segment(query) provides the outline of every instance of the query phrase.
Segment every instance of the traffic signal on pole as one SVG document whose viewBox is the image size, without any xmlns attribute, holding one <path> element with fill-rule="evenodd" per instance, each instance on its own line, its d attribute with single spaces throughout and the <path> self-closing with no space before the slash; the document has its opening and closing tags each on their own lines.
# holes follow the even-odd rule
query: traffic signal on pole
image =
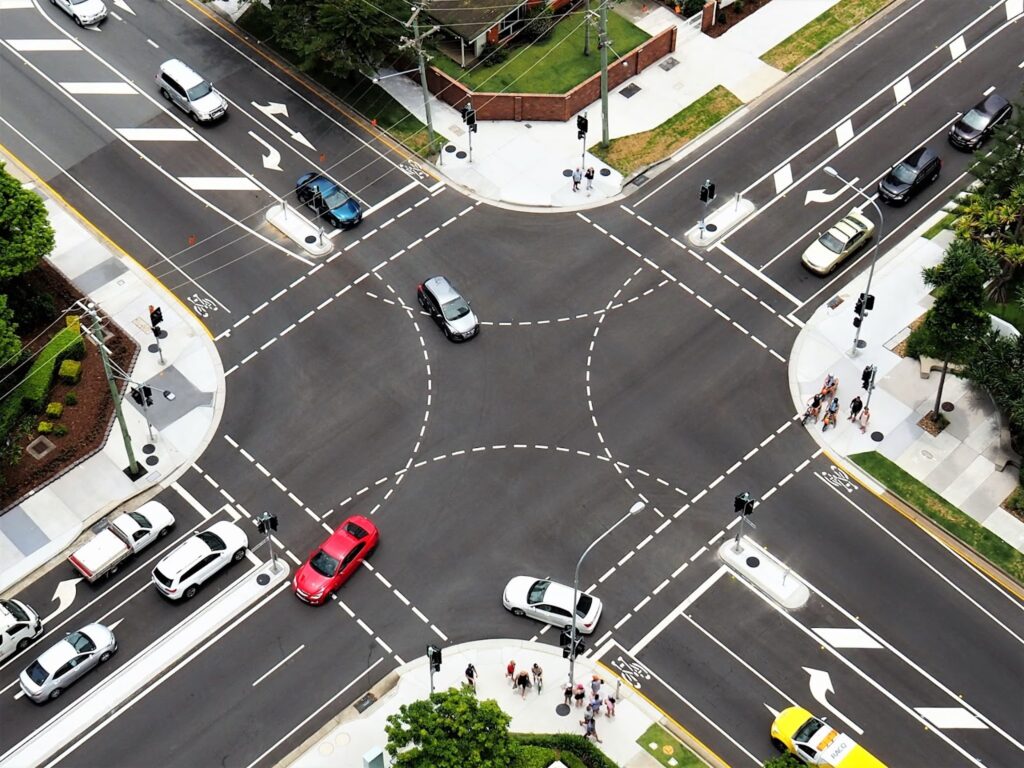
<svg viewBox="0 0 1024 768">
<path fill-rule="evenodd" d="M 561 630 L 559 638 L 559 643 L 560 647 L 564 648 L 568 648 L 571 644 L 572 640 L 571 635 L 571 631 L 568 627 Z"/>
<path fill-rule="evenodd" d="M 874 373 L 873 366 L 869 365 L 864 368 L 862 375 L 862 387 L 866 390 L 870 390 L 873 376 Z"/>
<path fill-rule="evenodd" d="M 572 658 L 576 658 L 582 655 L 586 649 L 584 637 L 578 636 L 576 642 L 574 653 L 571 647 L 571 641 L 562 646 L 562 657 L 567 659 Z M 564 630 L 563 635 L 569 636 L 569 630 Z"/>
<path fill-rule="evenodd" d="M 864 316 L 865 306 L 865 294 L 861 293 L 858 297 L 856 301 L 855 308 L 855 314 L 858 318 Z"/>
<path fill-rule="evenodd" d="M 155 332 L 161 322 L 163 322 L 162 308 L 150 305 L 149 310 L 151 325 L 154 331 Z"/>
<path fill-rule="evenodd" d="M 152 391 L 151 387 L 147 386 L 142 386 L 142 393 L 146 406 L 153 406 Z"/>
<path fill-rule="evenodd" d="M 259 533 L 266 534 L 271 531 L 276 531 L 278 528 L 278 521 L 277 516 L 265 511 L 261 516 L 256 519 L 256 522 Z"/>
<path fill-rule="evenodd" d="M 442 657 L 442 648 L 428 644 L 427 649 L 427 654 L 430 664 L 432 672 L 439 672 L 441 667 Z"/>
<path fill-rule="evenodd" d="M 475 111 L 471 104 L 468 103 L 462 107 L 461 113 L 464 122 L 468 127 L 470 132 L 477 132 L 477 123 Z"/>
<path fill-rule="evenodd" d="M 754 499 L 748 492 L 744 492 L 737 495 L 734 499 L 734 511 L 737 513 L 741 513 L 745 516 L 752 514 L 754 507 Z"/>
<path fill-rule="evenodd" d="M 139 388 L 132 387 L 130 391 L 131 396 L 134 401 L 139 405 L 143 405 L 143 395 Z"/>
<path fill-rule="evenodd" d="M 875 296 L 868 294 L 864 294 L 865 299 L 864 306 L 865 311 L 869 311 L 873 310 Z"/>
<path fill-rule="evenodd" d="M 581 140 L 585 139 L 588 129 L 588 119 L 585 114 L 577 115 L 577 122 L 578 138 Z"/>
<path fill-rule="evenodd" d="M 711 201 L 715 198 L 715 184 L 708 179 L 700 188 L 700 202 L 707 203 Z"/>
</svg>

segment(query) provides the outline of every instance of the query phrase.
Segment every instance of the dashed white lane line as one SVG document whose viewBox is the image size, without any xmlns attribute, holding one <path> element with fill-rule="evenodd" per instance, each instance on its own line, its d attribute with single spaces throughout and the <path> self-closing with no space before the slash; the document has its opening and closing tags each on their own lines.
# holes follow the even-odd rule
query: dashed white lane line
<svg viewBox="0 0 1024 768">
<path fill-rule="evenodd" d="M 263 674 L 252 683 L 250 687 L 255 687 L 275 671 L 286 663 L 305 648 L 305 644 L 302 644 Z"/>
</svg>

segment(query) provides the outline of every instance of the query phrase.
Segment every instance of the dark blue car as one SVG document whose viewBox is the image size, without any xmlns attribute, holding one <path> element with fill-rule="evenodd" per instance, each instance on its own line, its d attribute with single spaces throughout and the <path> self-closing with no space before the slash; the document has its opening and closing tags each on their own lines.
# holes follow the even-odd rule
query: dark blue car
<svg viewBox="0 0 1024 768">
<path fill-rule="evenodd" d="M 317 214 L 322 216 L 336 227 L 344 229 L 356 226 L 362 219 L 362 210 L 358 200 L 337 183 L 315 172 L 310 172 L 300 177 L 296 183 L 296 194 L 299 202 L 306 205 Z"/>
</svg>

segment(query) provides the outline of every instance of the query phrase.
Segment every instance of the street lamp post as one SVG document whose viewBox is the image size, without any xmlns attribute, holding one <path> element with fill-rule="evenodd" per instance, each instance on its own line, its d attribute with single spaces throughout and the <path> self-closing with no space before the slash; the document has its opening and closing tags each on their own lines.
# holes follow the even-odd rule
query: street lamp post
<svg viewBox="0 0 1024 768">
<path fill-rule="evenodd" d="M 572 613 L 570 627 L 570 650 L 569 685 L 571 690 L 574 685 L 574 671 L 575 653 L 577 641 L 576 618 L 576 611 L 579 589 L 579 575 L 582 562 L 590 551 L 616 528 L 630 517 L 639 513 L 645 508 L 645 502 L 638 501 L 629 508 L 628 512 L 590 544 L 580 557 L 577 563 L 574 576 L 573 597 L 570 609 Z"/>
<path fill-rule="evenodd" d="M 879 248 L 883 235 L 884 219 L 880 208 L 875 200 L 844 178 L 831 166 L 826 166 L 823 170 L 827 174 L 835 178 L 847 187 L 863 197 L 874 207 L 879 218 L 879 223 L 872 254 L 866 287 L 864 292 L 865 297 L 870 296 L 870 291 Z M 860 334 L 864 316 L 861 316 L 861 323 L 856 325 L 855 335 L 850 357 L 855 357 L 858 352 L 860 341 Z"/>
</svg>

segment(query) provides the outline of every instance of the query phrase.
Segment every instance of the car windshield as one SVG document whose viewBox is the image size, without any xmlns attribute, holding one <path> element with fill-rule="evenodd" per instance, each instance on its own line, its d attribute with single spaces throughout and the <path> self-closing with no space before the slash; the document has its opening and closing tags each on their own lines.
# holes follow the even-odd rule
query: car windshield
<svg viewBox="0 0 1024 768">
<path fill-rule="evenodd" d="M 326 195 L 324 199 L 327 207 L 332 210 L 344 207 L 350 202 L 351 198 L 344 190 L 336 187 Z"/>
<path fill-rule="evenodd" d="M 816 718 L 811 717 L 800 727 L 794 736 L 794 741 L 799 742 L 807 743 L 810 739 L 820 728 L 824 727 L 824 723 Z"/>
<path fill-rule="evenodd" d="M 197 534 L 197 537 L 207 545 L 212 551 L 217 552 L 223 551 L 226 549 L 226 545 L 220 537 L 210 531 L 205 531 Z"/>
<path fill-rule="evenodd" d="M 840 240 L 830 232 L 827 232 L 819 238 L 819 243 L 833 253 L 841 253 L 845 245 L 845 241 Z"/>
<path fill-rule="evenodd" d="M 962 122 L 972 129 L 975 130 L 982 130 L 986 128 L 989 122 L 989 118 L 984 114 L 980 112 L 976 109 L 972 109 L 962 118 Z"/>
<path fill-rule="evenodd" d="M 203 81 L 187 90 L 187 96 L 190 101 L 195 101 L 204 97 L 211 93 L 212 87 L 210 83 L 206 81 Z"/>
<path fill-rule="evenodd" d="M 528 594 L 527 601 L 531 605 L 543 602 L 547 589 L 550 583 L 549 581 L 536 581 L 531 587 Z"/>
<path fill-rule="evenodd" d="M 8 601 L 0 601 L 0 605 L 5 609 L 18 621 L 28 621 L 29 617 L 18 604 Z"/>
<path fill-rule="evenodd" d="M 145 516 L 138 512 L 129 512 L 128 514 L 141 528 L 146 529 L 152 528 L 152 524 L 150 522 Z"/>
<path fill-rule="evenodd" d="M 468 304 L 462 297 L 450 301 L 442 306 L 442 310 L 445 318 L 450 322 L 462 318 L 470 313 L 470 308 Z"/>
<path fill-rule="evenodd" d="M 913 184 L 917 174 L 913 168 L 905 163 L 900 163 L 892 169 L 891 175 L 898 181 L 905 184 Z"/>
<path fill-rule="evenodd" d="M 72 5 L 78 5 L 86 2 L 89 0 L 71 0 Z"/>
<path fill-rule="evenodd" d="M 28 677 L 37 685 L 41 685 L 46 682 L 49 677 L 49 673 L 45 670 L 37 660 L 32 663 L 25 671 Z"/>
<path fill-rule="evenodd" d="M 581 618 L 586 617 L 590 611 L 593 603 L 593 599 L 590 595 L 584 594 L 580 594 L 577 604 L 576 613 Z"/>
<path fill-rule="evenodd" d="M 339 561 L 330 556 L 321 549 L 310 559 L 310 565 L 312 569 L 323 576 L 328 577 L 335 575 L 339 565 Z"/>
<path fill-rule="evenodd" d="M 81 632 L 75 632 L 70 634 L 66 637 L 66 641 L 79 653 L 85 653 L 94 651 L 96 647 L 95 643 L 86 635 Z"/>
</svg>

